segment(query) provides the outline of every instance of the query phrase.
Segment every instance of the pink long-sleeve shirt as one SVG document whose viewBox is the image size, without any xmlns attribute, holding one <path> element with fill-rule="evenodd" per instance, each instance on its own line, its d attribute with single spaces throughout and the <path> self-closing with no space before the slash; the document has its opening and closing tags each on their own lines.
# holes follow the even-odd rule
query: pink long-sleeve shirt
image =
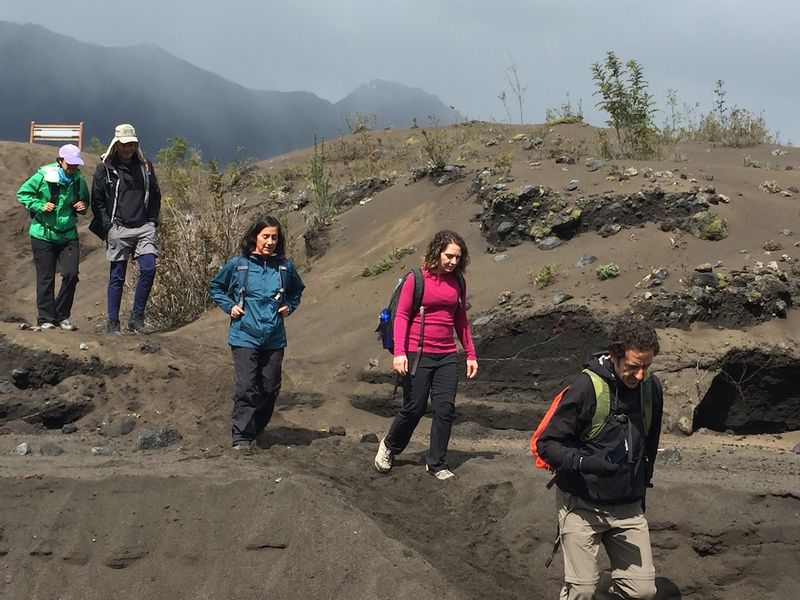
<svg viewBox="0 0 800 600">
<path fill-rule="evenodd" d="M 456 277 L 453 273 L 437 274 L 423 269 L 424 287 L 421 305 L 425 307 L 423 353 L 444 354 L 458 351 L 453 333 L 457 334 L 468 359 L 475 360 L 476 356 L 464 302 L 459 304 L 459 285 Z M 401 356 L 409 352 L 417 352 L 419 345 L 420 321 L 419 313 L 411 315 L 414 291 L 414 277 L 410 276 L 405 279 L 400 293 L 394 323 L 395 356 Z M 466 298 L 466 282 L 464 284 L 463 298 Z"/>
</svg>

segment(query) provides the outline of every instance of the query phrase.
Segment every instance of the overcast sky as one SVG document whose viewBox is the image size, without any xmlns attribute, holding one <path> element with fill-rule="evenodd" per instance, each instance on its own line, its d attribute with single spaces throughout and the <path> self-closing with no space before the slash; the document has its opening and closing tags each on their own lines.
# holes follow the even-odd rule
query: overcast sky
<svg viewBox="0 0 800 600">
<path fill-rule="evenodd" d="M 519 120 L 519 109 L 506 77 L 513 58 L 521 85 L 525 85 L 523 116 L 526 123 L 543 123 L 546 109 L 559 107 L 569 97 L 574 105 L 581 101 L 585 117 L 593 124 L 602 124 L 606 116 L 596 110 L 590 66 L 611 50 L 624 60 L 635 59 L 641 64 L 655 100 L 666 111 L 666 90 L 677 89 L 679 102 L 711 109 L 716 79 L 724 79 L 728 102 L 764 115 L 771 130 L 778 130 L 782 142 L 800 143 L 800 122 L 795 115 L 800 101 L 796 36 L 800 27 L 799 0 L 602 0 L 405 0 L 138 0 L 122 4 L 112 0 L 0 0 L 0 20 L 35 23 L 79 40 L 111 47 L 151 43 L 200 67 L 250 88 L 283 91 L 306 90 L 335 103 L 359 85 L 380 78 L 424 89 L 469 118 L 508 121 L 508 115 L 498 96 L 504 90 L 514 122 Z"/>
</svg>

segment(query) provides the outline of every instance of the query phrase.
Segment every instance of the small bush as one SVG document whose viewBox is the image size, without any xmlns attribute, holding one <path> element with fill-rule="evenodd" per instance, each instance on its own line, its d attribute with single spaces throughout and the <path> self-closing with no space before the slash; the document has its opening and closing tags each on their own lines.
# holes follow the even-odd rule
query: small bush
<svg viewBox="0 0 800 600">
<path fill-rule="evenodd" d="M 394 248 L 387 259 L 383 259 L 371 266 L 365 267 L 362 271 L 362 277 L 368 277 L 377 275 L 390 269 L 404 258 L 416 252 L 416 248 L 413 246 L 407 246 L 409 247 Z"/>
<path fill-rule="evenodd" d="M 555 283 L 557 270 L 556 265 L 550 264 L 546 264 L 534 275 L 533 269 L 528 270 L 529 279 L 540 288 L 545 288 Z"/>
<path fill-rule="evenodd" d="M 506 151 L 502 151 L 494 158 L 494 163 L 492 168 L 492 172 L 499 175 L 508 176 L 511 170 L 513 162 L 513 156 L 511 152 Z"/>
<path fill-rule="evenodd" d="M 583 116 L 581 102 L 578 103 L 577 109 L 573 108 L 568 93 L 567 100 L 557 109 L 546 109 L 546 124 L 549 126 L 555 126 L 561 124 L 570 124 L 583 122 Z"/>
<path fill-rule="evenodd" d="M 728 229 L 726 220 L 721 217 L 716 217 L 712 219 L 701 229 L 700 234 L 701 239 L 712 241 L 718 241 L 728 237 Z"/>
<path fill-rule="evenodd" d="M 618 266 L 613 263 L 608 263 L 610 264 L 601 265 L 596 268 L 596 275 L 599 280 L 605 280 L 615 278 L 620 275 L 620 270 Z"/>
<path fill-rule="evenodd" d="M 422 150 L 429 166 L 437 169 L 441 169 L 449 163 L 450 157 L 453 150 L 453 146 L 447 139 L 445 130 L 439 129 L 435 120 L 431 119 L 433 128 L 429 130 L 422 130 L 421 133 L 424 139 L 422 146 Z"/>
</svg>

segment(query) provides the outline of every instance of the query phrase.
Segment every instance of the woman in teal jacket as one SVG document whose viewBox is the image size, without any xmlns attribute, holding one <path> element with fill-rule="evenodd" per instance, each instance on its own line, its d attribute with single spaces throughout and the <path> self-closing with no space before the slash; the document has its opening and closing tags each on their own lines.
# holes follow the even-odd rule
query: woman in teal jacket
<svg viewBox="0 0 800 600">
<path fill-rule="evenodd" d="M 229 343 L 232 349 L 235 382 L 234 405 L 232 416 L 232 440 L 234 449 L 248 452 L 252 451 L 256 437 L 267 425 L 272 415 L 281 384 L 282 361 L 287 343 L 284 321 L 299 306 L 304 285 L 293 263 L 285 257 L 285 238 L 278 220 L 269 215 L 252 224 L 245 233 L 241 245 L 241 254 L 227 262 L 209 283 L 210 296 L 224 312 L 230 315 Z"/>
<path fill-rule="evenodd" d="M 17 198 L 28 211 L 32 219 L 29 229 L 37 280 L 37 293 L 38 325 L 45 329 L 52 329 L 57 325 L 66 330 L 71 331 L 76 329 L 70 318 L 78 278 L 79 248 L 77 225 L 77 215 L 86 213 L 89 200 L 88 187 L 78 168 L 84 164 L 77 146 L 68 143 L 59 149 L 57 162 L 42 166 L 18 189 Z M 54 297 L 55 272 L 58 263 L 62 280 L 58 295 Z"/>
</svg>

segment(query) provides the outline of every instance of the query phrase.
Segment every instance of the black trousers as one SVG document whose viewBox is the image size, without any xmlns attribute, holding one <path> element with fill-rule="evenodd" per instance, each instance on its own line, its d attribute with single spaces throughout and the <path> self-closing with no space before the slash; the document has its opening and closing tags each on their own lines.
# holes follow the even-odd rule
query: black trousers
<svg viewBox="0 0 800 600">
<path fill-rule="evenodd" d="M 76 288 L 78 281 L 79 251 L 79 243 L 77 239 L 61 244 L 46 241 L 31 237 L 31 244 L 36 272 L 37 288 L 37 304 L 38 314 L 37 321 L 39 325 L 46 322 L 57 324 L 61 321 L 70 317 Z M 57 264 L 60 268 L 61 283 L 58 295 L 54 298 L 55 277 Z"/>
<path fill-rule="evenodd" d="M 437 471 L 447 467 L 445 460 L 455 413 L 455 399 L 457 388 L 459 362 L 455 353 L 448 354 L 422 354 L 414 376 L 407 374 L 401 378 L 403 390 L 403 406 L 397 414 L 385 439 L 385 444 L 395 455 L 405 450 L 416 427 L 426 411 L 429 397 L 431 401 L 432 419 L 429 450 L 425 461 L 430 470 Z M 413 361 L 413 354 L 409 359 L 409 369 Z"/>
<path fill-rule="evenodd" d="M 270 350 L 232 346 L 235 382 L 234 405 L 232 416 L 232 443 L 252 442 L 270 421 L 281 386 L 282 362 L 284 354 L 284 348 Z"/>
</svg>

